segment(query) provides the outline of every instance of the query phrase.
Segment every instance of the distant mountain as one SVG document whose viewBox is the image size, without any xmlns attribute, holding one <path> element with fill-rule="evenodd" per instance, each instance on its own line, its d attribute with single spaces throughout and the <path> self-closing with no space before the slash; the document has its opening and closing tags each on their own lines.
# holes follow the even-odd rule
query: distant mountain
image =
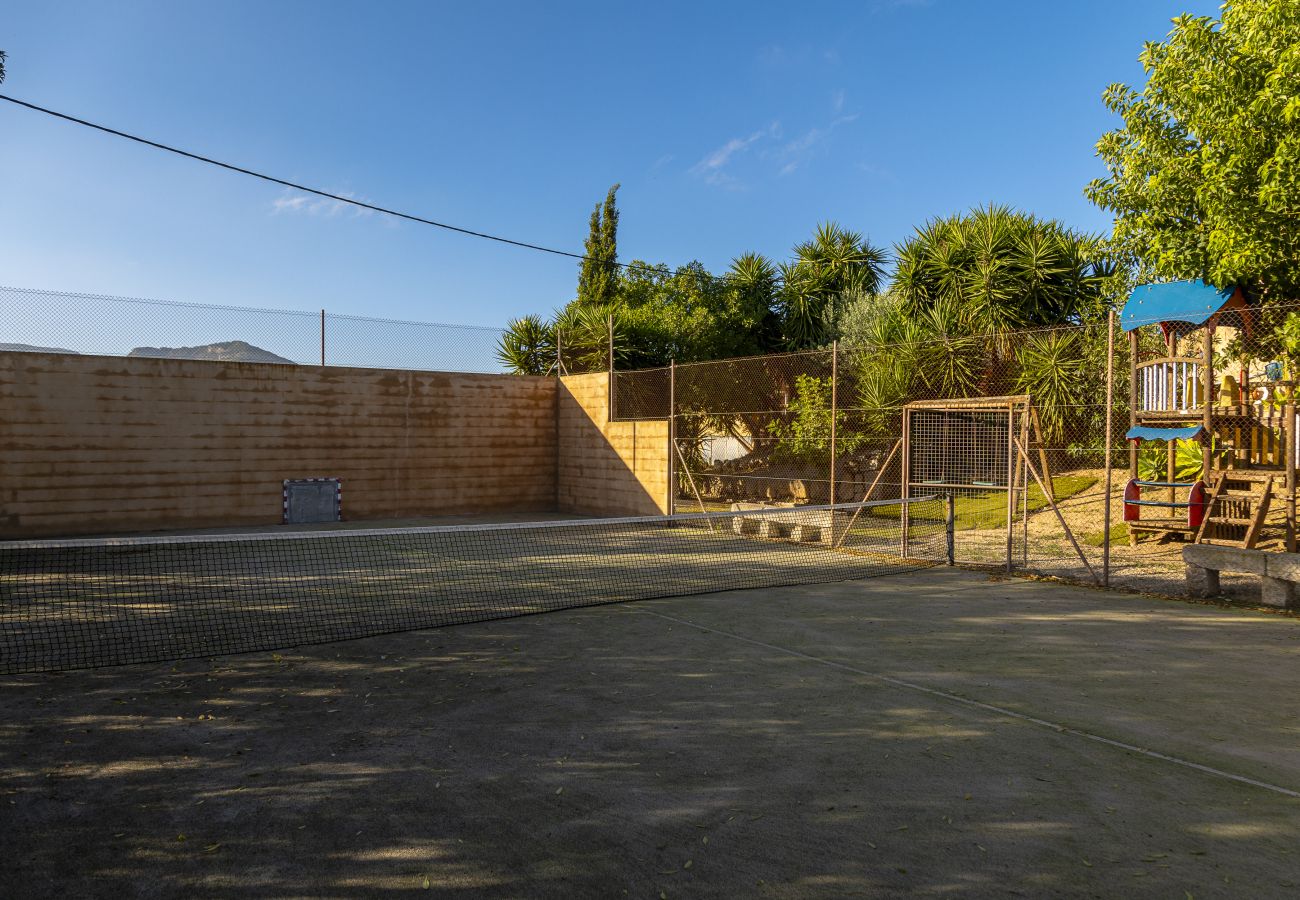
<svg viewBox="0 0 1300 900">
<path fill-rule="evenodd" d="M 78 351 L 60 348 L 36 346 L 18 343 L 0 343 L 0 351 L 69 354 L 78 355 Z"/>
<path fill-rule="evenodd" d="M 231 341 L 200 346 L 172 348 L 160 347 L 138 347 L 131 350 L 127 356 L 140 357 L 266 363 L 293 364 L 292 360 L 287 359 L 243 341 Z"/>
</svg>

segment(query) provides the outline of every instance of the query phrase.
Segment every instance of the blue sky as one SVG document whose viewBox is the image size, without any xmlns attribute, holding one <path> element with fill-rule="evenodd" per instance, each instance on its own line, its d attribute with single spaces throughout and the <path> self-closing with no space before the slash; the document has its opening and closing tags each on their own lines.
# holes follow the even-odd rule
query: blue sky
<svg viewBox="0 0 1300 900">
<path fill-rule="evenodd" d="M 1215 14 L 1218 4 L 1196 0 L 1090 0 L 1086 3 L 871 0 L 855 3 L 580 3 L 10 2 L 0 16 L 0 47 L 10 54 L 6 94 L 272 174 L 425 216 L 536 243 L 580 252 L 591 209 L 613 182 L 621 182 L 620 258 L 682 263 L 696 258 L 716 272 L 746 249 L 782 258 L 820 222 L 831 218 L 890 246 L 927 219 L 991 201 L 1013 205 L 1085 230 L 1108 231 L 1109 220 L 1082 197 L 1082 186 L 1101 171 L 1092 146 L 1113 121 L 1099 99 L 1108 82 L 1142 80 L 1136 58 L 1144 40 L 1161 39 L 1177 13 Z M 486 325 L 529 312 L 549 312 L 572 297 L 578 263 L 348 210 L 0 103 L 0 285 Z"/>
</svg>

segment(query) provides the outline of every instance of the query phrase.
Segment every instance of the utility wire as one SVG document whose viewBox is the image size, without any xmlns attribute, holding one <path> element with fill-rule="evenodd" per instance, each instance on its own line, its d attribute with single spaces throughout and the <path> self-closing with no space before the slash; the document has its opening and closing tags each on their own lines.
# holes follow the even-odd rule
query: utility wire
<svg viewBox="0 0 1300 900">
<path fill-rule="evenodd" d="M 314 188 L 214 159 L 46 108 L 0 93 L 0 99 L 34 111 L 187 158 L 303 192 L 398 218 L 436 227 L 469 236 L 582 261 L 598 261 L 584 254 L 571 252 L 473 230 L 394 210 Z M 627 269 L 651 268 L 613 261 L 613 265 Z"/>
</svg>

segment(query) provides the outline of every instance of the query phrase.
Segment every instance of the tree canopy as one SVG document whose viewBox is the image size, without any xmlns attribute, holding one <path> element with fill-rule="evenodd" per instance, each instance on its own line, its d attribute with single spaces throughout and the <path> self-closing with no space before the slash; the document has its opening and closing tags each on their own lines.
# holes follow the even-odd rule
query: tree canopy
<svg viewBox="0 0 1300 900">
<path fill-rule="evenodd" d="M 990 205 L 963 214 L 932 220 L 896 248 L 897 265 L 891 290 L 904 312 L 920 322 L 938 306 L 948 307 L 943 317 L 965 332 L 987 332 L 1085 321 L 1104 314 L 1109 279 L 1116 271 L 1107 261 L 1099 239 L 1074 232 L 1054 220 L 1045 220 L 1007 207 Z"/>
<path fill-rule="evenodd" d="M 1092 202 L 1115 214 L 1114 244 L 1135 263 L 1142 278 L 1202 278 L 1218 286 L 1240 285 L 1257 301 L 1300 300 L 1300 5 L 1293 0 L 1228 0 L 1218 22 L 1208 17 L 1179 16 L 1166 41 L 1148 43 L 1140 56 L 1148 82 L 1139 90 L 1117 82 L 1103 94 L 1107 106 L 1123 118 L 1123 126 L 1103 136 L 1096 147 L 1110 174 L 1089 184 L 1085 193 Z"/>
</svg>

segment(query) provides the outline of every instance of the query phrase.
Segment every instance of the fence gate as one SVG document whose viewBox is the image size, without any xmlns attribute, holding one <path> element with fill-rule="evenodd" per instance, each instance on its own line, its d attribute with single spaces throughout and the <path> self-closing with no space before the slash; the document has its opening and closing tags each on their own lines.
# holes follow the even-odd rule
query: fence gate
<svg viewBox="0 0 1300 900">
<path fill-rule="evenodd" d="M 953 555 L 956 562 L 1004 566 L 1009 569 L 1026 563 L 1028 510 L 1028 472 L 1025 464 L 1031 426 L 1031 409 L 1026 396 L 920 401 L 905 405 L 903 422 L 902 497 L 936 494 L 952 497 L 955 523 Z M 917 555 L 916 549 L 906 546 L 908 528 L 904 528 L 904 555 Z M 1041 461 L 1047 484 L 1051 484 L 1044 456 Z"/>
</svg>

